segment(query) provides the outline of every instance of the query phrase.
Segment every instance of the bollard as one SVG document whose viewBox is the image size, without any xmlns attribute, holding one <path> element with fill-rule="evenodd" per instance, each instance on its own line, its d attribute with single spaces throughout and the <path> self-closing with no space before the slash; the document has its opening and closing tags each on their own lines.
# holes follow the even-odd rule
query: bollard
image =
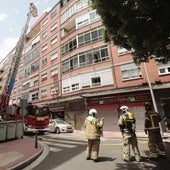
<svg viewBox="0 0 170 170">
<path fill-rule="evenodd" d="M 35 134 L 35 148 L 38 148 L 38 131 L 36 129 Z"/>
</svg>

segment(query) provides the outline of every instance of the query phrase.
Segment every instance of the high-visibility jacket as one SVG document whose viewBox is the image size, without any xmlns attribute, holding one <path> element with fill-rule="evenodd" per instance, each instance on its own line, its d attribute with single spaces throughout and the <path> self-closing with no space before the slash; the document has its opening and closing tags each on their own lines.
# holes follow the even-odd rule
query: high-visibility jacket
<svg viewBox="0 0 170 170">
<path fill-rule="evenodd" d="M 152 131 L 159 131 L 160 130 L 159 123 L 161 120 L 161 116 L 156 112 L 152 110 L 151 111 L 147 111 L 145 114 L 145 130 Z"/>
<path fill-rule="evenodd" d="M 98 120 L 97 119 L 97 118 L 90 116 L 89 115 L 86 119 L 84 124 L 85 128 L 85 135 L 87 139 L 100 139 L 100 138 L 102 134 L 102 128 L 104 123 L 101 119 L 100 121 Z"/>
</svg>

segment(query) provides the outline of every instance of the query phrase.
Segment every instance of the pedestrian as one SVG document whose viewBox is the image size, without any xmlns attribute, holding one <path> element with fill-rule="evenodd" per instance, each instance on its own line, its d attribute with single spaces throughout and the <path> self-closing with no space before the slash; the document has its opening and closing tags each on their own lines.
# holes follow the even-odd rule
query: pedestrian
<svg viewBox="0 0 170 170">
<path fill-rule="evenodd" d="M 101 138 L 103 131 L 102 133 L 104 122 L 104 118 L 98 119 L 96 115 L 97 114 L 97 110 L 95 109 L 90 109 L 89 112 L 89 114 L 84 123 L 85 129 L 85 135 L 88 141 L 86 151 L 86 159 L 89 160 L 92 158 L 94 162 L 98 162 L 99 149 L 100 143 L 100 136 Z"/>
<path fill-rule="evenodd" d="M 137 138 L 135 130 L 136 128 L 136 121 L 133 113 L 129 112 L 129 108 L 126 106 L 121 106 L 120 109 L 121 113 L 122 113 L 119 118 L 118 123 L 119 128 L 120 126 L 120 131 L 122 132 L 123 142 L 123 160 L 127 162 L 131 161 L 130 160 L 130 148 L 131 146 L 135 157 L 135 160 L 139 162 L 141 160 L 140 151 L 139 151 Z"/>
<path fill-rule="evenodd" d="M 145 134 L 148 134 L 148 139 L 149 155 L 149 159 L 153 160 L 157 160 L 159 156 L 161 158 L 166 158 L 166 155 L 164 145 L 162 140 L 162 136 L 161 136 L 159 124 L 161 121 L 161 117 L 159 113 L 155 112 L 150 102 L 146 102 L 144 103 L 145 109 L 145 121 L 144 128 Z"/>
</svg>

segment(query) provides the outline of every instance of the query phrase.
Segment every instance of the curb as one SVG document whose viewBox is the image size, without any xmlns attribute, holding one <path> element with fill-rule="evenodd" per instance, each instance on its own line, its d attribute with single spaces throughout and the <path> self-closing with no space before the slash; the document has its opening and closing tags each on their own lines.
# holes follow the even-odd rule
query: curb
<svg viewBox="0 0 170 170">
<path fill-rule="evenodd" d="M 42 156 L 43 155 L 47 153 L 48 154 L 49 152 L 47 146 L 45 146 L 45 144 L 39 141 L 38 142 L 40 146 L 40 149 L 37 153 L 23 161 L 7 169 L 10 170 L 22 170 L 26 167 L 27 170 L 27 167 L 37 159 L 41 158 Z M 28 168 L 29 170 L 31 169 L 29 168 Z"/>
<path fill-rule="evenodd" d="M 49 146 L 46 144 L 42 142 L 38 141 L 41 146 L 41 148 L 43 148 L 41 153 L 37 159 L 32 161 L 33 162 L 31 162 L 23 169 L 21 170 L 30 170 L 34 168 L 39 164 L 41 163 L 39 162 L 41 162 L 46 158 L 50 151 Z"/>
</svg>

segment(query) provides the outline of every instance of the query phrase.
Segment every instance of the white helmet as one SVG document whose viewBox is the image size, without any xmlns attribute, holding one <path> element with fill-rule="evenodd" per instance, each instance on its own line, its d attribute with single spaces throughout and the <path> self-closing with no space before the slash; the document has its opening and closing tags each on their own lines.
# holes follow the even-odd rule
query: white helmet
<svg viewBox="0 0 170 170">
<path fill-rule="evenodd" d="M 126 106 L 121 106 L 120 109 L 123 113 L 125 113 L 129 111 L 129 108 Z"/>
<path fill-rule="evenodd" d="M 89 111 L 89 115 L 92 116 L 96 115 L 97 114 L 97 110 L 95 109 L 90 109 Z"/>
</svg>

